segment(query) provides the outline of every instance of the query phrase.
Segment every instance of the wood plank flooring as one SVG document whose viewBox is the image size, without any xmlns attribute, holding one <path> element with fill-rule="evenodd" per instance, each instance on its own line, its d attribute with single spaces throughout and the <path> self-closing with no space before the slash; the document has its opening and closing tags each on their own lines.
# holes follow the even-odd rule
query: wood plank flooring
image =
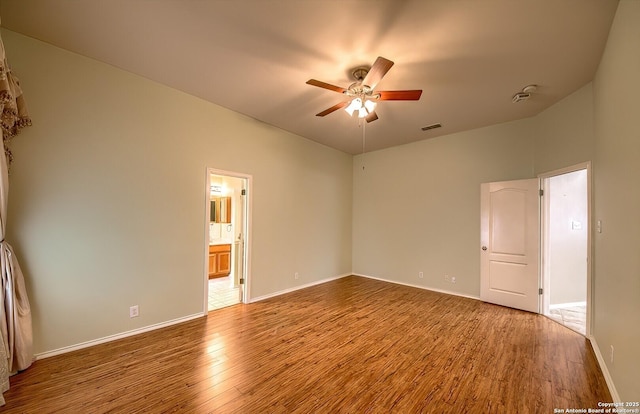
<svg viewBox="0 0 640 414">
<path fill-rule="evenodd" d="M 505 308 L 468 299 L 352 276 L 248 305 L 239 305 L 210 312 L 208 317 L 35 362 L 31 368 L 11 378 L 11 388 L 5 395 L 7 403 L 0 411 L 4 413 L 389 413 L 552 413 L 555 408 L 589 408 L 612 399 L 587 339 L 543 316 Z"/>
</svg>

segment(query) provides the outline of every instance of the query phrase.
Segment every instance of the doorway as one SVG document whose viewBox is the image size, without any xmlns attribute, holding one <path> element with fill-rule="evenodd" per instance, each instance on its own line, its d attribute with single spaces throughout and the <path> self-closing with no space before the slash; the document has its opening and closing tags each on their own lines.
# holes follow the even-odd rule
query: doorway
<svg viewBox="0 0 640 414">
<path fill-rule="evenodd" d="M 587 163 L 545 174 L 540 177 L 543 191 L 542 204 L 542 279 L 543 292 L 541 308 L 544 315 L 585 336 L 589 335 L 590 258 L 590 196 L 589 192 L 590 172 L 590 165 Z"/>
<path fill-rule="evenodd" d="M 248 191 L 251 177 L 243 174 L 213 169 L 207 169 L 206 188 L 206 198 L 205 249 L 206 253 L 205 278 L 205 301 L 207 312 L 245 302 L 247 295 L 248 268 L 249 258 L 248 240 L 249 226 Z"/>
</svg>

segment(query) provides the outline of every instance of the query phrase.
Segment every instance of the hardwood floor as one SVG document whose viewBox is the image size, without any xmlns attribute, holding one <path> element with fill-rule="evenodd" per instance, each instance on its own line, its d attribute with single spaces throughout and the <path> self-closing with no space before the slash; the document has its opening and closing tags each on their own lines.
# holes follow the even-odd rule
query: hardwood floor
<svg viewBox="0 0 640 414">
<path fill-rule="evenodd" d="M 545 317 L 468 299 L 352 276 L 252 304 L 229 307 L 209 313 L 209 317 L 35 362 L 31 368 L 11 378 L 11 388 L 5 395 L 7 403 L 0 411 L 6 413 L 389 413 L 552 413 L 554 408 L 596 408 L 599 401 L 612 401 L 588 340 Z"/>
</svg>

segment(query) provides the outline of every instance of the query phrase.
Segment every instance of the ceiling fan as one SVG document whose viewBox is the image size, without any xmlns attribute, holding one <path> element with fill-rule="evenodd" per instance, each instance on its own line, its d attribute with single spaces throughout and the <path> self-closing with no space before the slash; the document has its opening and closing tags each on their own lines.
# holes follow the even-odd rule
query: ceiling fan
<svg viewBox="0 0 640 414">
<path fill-rule="evenodd" d="M 341 93 L 347 96 L 348 100 L 339 103 L 315 115 L 323 117 L 339 109 L 343 108 L 352 116 L 357 111 L 358 118 L 365 118 L 367 122 L 375 121 L 378 117 L 375 111 L 375 106 L 378 101 L 390 100 L 419 100 L 423 90 L 410 90 L 374 91 L 375 87 L 390 69 L 393 66 L 394 62 L 379 56 L 371 67 L 359 67 L 353 70 L 352 74 L 356 81 L 347 88 L 337 86 L 313 79 L 307 80 L 307 84 Z"/>
</svg>

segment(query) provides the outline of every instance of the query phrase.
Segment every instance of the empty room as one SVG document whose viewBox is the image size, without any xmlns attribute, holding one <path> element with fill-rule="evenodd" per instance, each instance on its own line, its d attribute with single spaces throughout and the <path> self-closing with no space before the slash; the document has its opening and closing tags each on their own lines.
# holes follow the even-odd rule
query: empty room
<svg viewBox="0 0 640 414">
<path fill-rule="evenodd" d="M 0 325 L 0 411 L 8 413 L 390 413 L 494 413 L 640 412 L 640 219 L 640 136 L 637 122 L 640 111 L 640 2 L 635 0 L 423 0 L 256 0 L 146 1 L 0 0 L 3 157 L 0 208 L 3 312 Z"/>
</svg>

